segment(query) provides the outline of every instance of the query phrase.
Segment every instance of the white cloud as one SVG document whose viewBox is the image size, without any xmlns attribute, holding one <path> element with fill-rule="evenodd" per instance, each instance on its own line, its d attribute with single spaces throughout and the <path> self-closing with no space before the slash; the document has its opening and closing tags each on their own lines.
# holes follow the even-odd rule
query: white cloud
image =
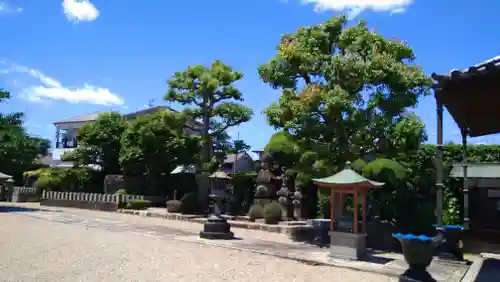
<svg viewBox="0 0 500 282">
<path fill-rule="evenodd" d="M 68 19 L 73 22 L 92 21 L 96 20 L 99 16 L 99 11 L 90 1 L 86 0 L 63 0 L 62 5 L 64 13 Z"/>
<path fill-rule="evenodd" d="M 328 10 L 332 10 L 342 12 L 347 12 L 350 18 L 355 17 L 365 10 L 371 10 L 375 12 L 381 12 L 400 13 L 405 11 L 407 7 L 411 5 L 414 0 L 300 0 L 304 4 L 310 4 L 314 5 L 315 11 L 319 12 Z"/>
<path fill-rule="evenodd" d="M 18 7 L 15 8 L 8 5 L 6 3 L 0 2 L 0 14 L 1 12 L 10 13 L 20 13 L 24 10 L 22 9 L 24 8 Z"/>
<path fill-rule="evenodd" d="M 30 101 L 41 102 L 51 100 L 60 100 L 72 103 L 88 103 L 92 104 L 113 106 L 114 105 L 123 106 L 124 100 L 119 95 L 112 93 L 109 89 L 86 84 L 80 87 L 66 87 L 61 82 L 54 78 L 50 77 L 35 69 L 18 65 L 13 65 L 8 68 L 0 70 L 0 74 L 5 74 L 14 73 L 25 74 L 37 80 L 37 84 L 26 87 L 22 90 L 22 97 Z"/>
</svg>

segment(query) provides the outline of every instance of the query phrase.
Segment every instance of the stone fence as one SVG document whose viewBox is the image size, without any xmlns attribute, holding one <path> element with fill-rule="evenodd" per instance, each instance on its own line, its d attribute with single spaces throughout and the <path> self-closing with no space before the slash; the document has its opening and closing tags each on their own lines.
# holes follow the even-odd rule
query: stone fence
<svg viewBox="0 0 500 282">
<path fill-rule="evenodd" d="M 37 189 L 33 187 L 13 187 L 12 193 L 9 193 L 9 200 L 12 202 L 37 202 L 40 200 L 40 196 Z"/>
<path fill-rule="evenodd" d="M 153 203 L 164 203 L 164 197 L 136 195 L 103 194 L 99 193 L 62 192 L 52 191 L 44 191 L 40 200 L 41 205 L 65 207 L 88 209 L 106 211 L 116 211 L 129 201 L 134 200 L 147 200 Z"/>
</svg>

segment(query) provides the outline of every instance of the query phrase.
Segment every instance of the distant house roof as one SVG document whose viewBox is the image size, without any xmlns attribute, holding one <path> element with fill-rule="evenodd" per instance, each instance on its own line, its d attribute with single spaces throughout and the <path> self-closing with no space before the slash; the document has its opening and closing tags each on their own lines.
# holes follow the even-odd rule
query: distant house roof
<svg viewBox="0 0 500 282">
<path fill-rule="evenodd" d="M 500 163 L 472 163 L 467 165 L 467 178 L 500 178 Z M 450 177 L 463 178 L 463 164 L 454 164 L 450 173 Z"/>
<path fill-rule="evenodd" d="M 102 112 L 97 112 L 95 113 L 94 113 L 78 116 L 70 119 L 54 122 L 55 125 L 71 123 L 84 122 L 94 121 L 98 118 L 99 114 L 104 113 Z"/>
<path fill-rule="evenodd" d="M 106 113 L 104 112 L 98 112 L 75 117 L 70 119 L 54 122 L 55 125 L 67 124 L 72 123 L 87 122 L 96 121 L 100 114 Z M 179 112 L 172 108 L 165 106 L 155 106 L 126 114 L 123 116 L 127 119 L 133 119 L 139 116 L 153 113 L 160 110 L 167 110 L 175 112 Z M 187 125 L 195 129 L 201 129 L 202 123 L 195 121 L 190 121 Z"/>
<path fill-rule="evenodd" d="M 193 165 L 179 165 L 181 166 L 177 166 L 171 173 L 172 174 L 182 174 L 180 173 L 195 174 L 196 172 L 196 167 Z"/>
<path fill-rule="evenodd" d="M 252 160 L 251 156 L 250 156 L 245 152 L 240 152 L 242 153 L 234 154 L 227 154 L 225 158 L 223 163 L 226 164 L 231 164 L 235 162 L 237 160 L 245 157 L 245 156 Z"/>
</svg>

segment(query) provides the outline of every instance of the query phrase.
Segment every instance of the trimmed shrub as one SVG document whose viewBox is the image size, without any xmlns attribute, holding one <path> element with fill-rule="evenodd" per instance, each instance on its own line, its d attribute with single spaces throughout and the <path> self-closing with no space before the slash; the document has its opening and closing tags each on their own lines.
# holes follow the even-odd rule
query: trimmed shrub
<svg viewBox="0 0 500 282">
<path fill-rule="evenodd" d="M 248 215 L 250 218 L 251 219 L 259 219 L 264 218 L 264 209 L 262 205 L 258 204 L 253 204 L 250 208 Z"/>
<path fill-rule="evenodd" d="M 141 210 L 145 210 L 151 207 L 151 202 L 147 200 L 131 200 L 129 201 L 128 201 L 125 207 L 127 209 Z"/>
<path fill-rule="evenodd" d="M 268 224 L 276 224 L 281 220 L 281 216 L 282 214 L 280 205 L 276 202 L 271 202 L 264 207 L 264 215 L 265 223 Z"/>
<path fill-rule="evenodd" d="M 170 200 L 166 202 L 166 204 L 167 212 L 172 213 L 178 213 L 180 211 L 181 203 L 179 200 Z"/>
<path fill-rule="evenodd" d="M 127 191 L 125 190 L 127 189 L 121 189 L 117 190 L 114 194 L 119 195 L 128 195 Z"/>
<path fill-rule="evenodd" d="M 196 194 L 192 193 L 187 193 L 181 198 L 180 203 L 180 210 L 179 208 L 180 213 L 185 214 L 194 214 L 198 212 L 199 210 L 198 198 Z"/>
<path fill-rule="evenodd" d="M 46 174 L 43 174 L 39 175 L 37 180 L 35 181 L 34 186 L 40 191 L 46 190 L 61 191 L 61 189 L 62 179 L 57 175 Z"/>
</svg>

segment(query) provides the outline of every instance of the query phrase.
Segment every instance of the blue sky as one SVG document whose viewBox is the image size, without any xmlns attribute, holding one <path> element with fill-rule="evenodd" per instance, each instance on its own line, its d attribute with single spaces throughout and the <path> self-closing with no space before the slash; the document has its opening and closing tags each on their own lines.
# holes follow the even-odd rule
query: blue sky
<svg viewBox="0 0 500 282">
<path fill-rule="evenodd" d="M 101 0 L 84 1 L 72 0 L 0 0 L 0 32 L 3 42 L 0 46 L 0 87 L 10 90 L 14 97 L 8 104 L 0 105 L 0 111 L 26 111 L 26 126 L 31 133 L 54 139 L 54 121 L 97 111 L 115 110 L 127 112 L 143 108 L 152 99 L 160 105 L 167 86 L 166 81 L 173 73 L 193 64 L 208 64 L 217 58 L 245 73 L 245 78 L 237 84 L 244 94 L 245 104 L 254 109 L 255 115 L 251 122 L 230 131 L 235 138 L 238 131 L 241 138 L 255 148 L 264 147 L 273 131 L 262 116 L 263 109 L 278 98 L 279 93 L 260 81 L 256 71 L 259 64 L 264 63 L 274 55 L 281 34 L 293 31 L 300 26 L 315 24 L 346 10 L 353 19 L 364 19 L 379 32 L 389 37 L 397 37 L 408 42 L 414 49 L 418 62 L 428 74 L 434 72 L 443 73 L 455 68 L 464 68 L 499 54 L 500 40 L 498 33 L 500 23 L 495 20 L 500 7 L 499 0 L 466 1 L 394 0 L 242 0 L 235 1 L 223 0 L 211 1 L 201 0 L 166 1 L 152 0 L 142 2 Z M 421 100 L 416 112 L 425 120 L 431 143 L 435 141 L 435 98 L 429 97 Z M 445 135 L 447 140 L 460 141 L 457 127 L 447 114 L 445 121 Z M 477 143 L 496 143 L 497 137 L 471 139 Z"/>
</svg>

